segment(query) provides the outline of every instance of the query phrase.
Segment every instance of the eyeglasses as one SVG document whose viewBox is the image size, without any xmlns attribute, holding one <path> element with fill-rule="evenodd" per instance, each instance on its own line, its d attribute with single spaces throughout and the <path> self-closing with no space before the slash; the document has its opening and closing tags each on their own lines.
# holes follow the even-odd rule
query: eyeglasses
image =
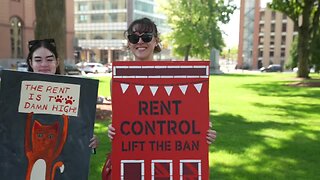
<svg viewBox="0 0 320 180">
<path fill-rule="evenodd" d="M 140 38 L 141 38 L 143 42 L 147 43 L 151 41 L 153 37 L 153 33 L 145 33 L 141 35 L 140 36 L 136 34 L 131 34 L 127 36 L 130 43 L 134 44 L 138 43 Z"/>
<path fill-rule="evenodd" d="M 28 46 L 29 50 L 35 45 L 41 43 L 41 42 L 45 42 L 50 44 L 55 47 L 56 47 L 56 45 L 54 39 L 45 39 L 41 40 L 33 40 L 28 42 Z"/>
</svg>

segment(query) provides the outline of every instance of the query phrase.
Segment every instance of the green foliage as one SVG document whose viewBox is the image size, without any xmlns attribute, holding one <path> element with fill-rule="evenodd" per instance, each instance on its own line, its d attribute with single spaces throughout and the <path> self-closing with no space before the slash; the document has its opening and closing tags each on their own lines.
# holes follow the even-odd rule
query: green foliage
<svg viewBox="0 0 320 180">
<path fill-rule="evenodd" d="M 238 51 L 237 47 L 233 47 L 230 49 L 223 49 L 223 51 L 221 53 L 222 58 L 226 59 L 235 60 L 237 59 Z"/>
<path fill-rule="evenodd" d="M 295 0 L 273 0 L 272 3 L 268 4 L 268 7 L 272 9 L 277 10 L 287 15 L 290 19 L 294 21 L 294 23 L 298 23 L 298 21 L 301 14 L 302 16 L 303 10 L 303 4 L 305 3 L 300 3 Z"/>
<path fill-rule="evenodd" d="M 320 31 L 318 31 L 318 32 L 313 38 L 311 44 L 311 53 L 310 57 L 311 65 L 314 65 L 315 67 L 315 71 L 318 72 L 320 71 Z"/>
<path fill-rule="evenodd" d="M 297 42 L 298 44 L 297 38 L 295 38 L 292 43 L 291 46 L 289 60 L 287 66 L 287 68 L 293 69 L 291 68 L 297 67 L 298 61 L 297 46 Z"/>
<path fill-rule="evenodd" d="M 98 95 L 101 96 L 107 97 L 111 97 L 110 91 L 111 87 L 110 86 L 111 76 L 107 76 L 103 77 L 95 78 L 99 80 L 99 84 Z"/>
<path fill-rule="evenodd" d="M 318 34 L 312 38 L 310 46 L 310 60 L 309 64 L 310 68 L 314 66 L 317 73 L 318 72 L 320 71 L 320 34 Z M 297 38 L 296 38 L 291 45 L 290 53 L 289 62 L 287 65 L 288 68 L 292 68 L 297 67 L 298 62 L 297 45 Z"/>
<path fill-rule="evenodd" d="M 231 4 L 232 0 L 226 5 L 223 0 L 169 0 L 167 4 L 163 6 L 164 11 L 168 17 L 168 21 L 172 29 L 172 33 L 168 37 L 171 41 L 173 45 L 173 51 L 176 55 L 185 57 L 185 61 L 190 56 L 205 59 L 209 59 L 211 49 L 215 48 L 221 51 L 224 44 L 221 31 L 219 27 L 219 23 L 228 23 L 230 19 L 229 15 L 233 13 L 236 7 Z"/>
<path fill-rule="evenodd" d="M 96 150 L 96 154 L 92 154 L 91 157 L 90 161 L 89 180 L 97 180 L 101 179 L 101 174 L 104 163 L 106 159 L 106 155 L 111 152 L 111 142 L 108 137 L 107 134 L 108 126 L 111 122 L 110 118 L 105 120 L 96 120 L 94 128 L 94 134 L 98 137 L 99 141 L 99 146 Z"/>
<path fill-rule="evenodd" d="M 298 77 L 305 78 L 309 78 L 309 61 L 311 45 L 311 41 L 314 36 L 318 30 L 319 26 L 320 8 L 320 4 L 318 0 L 299 0 L 301 1 L 293 0 L 273 0 L 272 3 L 268 4 L 268 7 L 274 10 L 280 11 L 292 19 L 294 23 L 294 26 L 298 28 L 298 38 L 299 36 L 297 47 L 298 68 L 299 67 L 298 73 Z"/>
</svg>

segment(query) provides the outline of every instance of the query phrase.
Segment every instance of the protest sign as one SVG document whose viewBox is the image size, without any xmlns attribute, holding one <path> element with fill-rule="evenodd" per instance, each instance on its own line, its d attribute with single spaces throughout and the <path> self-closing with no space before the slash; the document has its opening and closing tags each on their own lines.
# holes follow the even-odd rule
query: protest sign
<svg viewBox="0 0 320 180">
<path fill-rule="evenodd" d="M 112 92 L 113 125 L 116 130 L 116 134 L 112 144 L 112 175 L 113 179 L 135 180 L 140 179 L 208 179 L 208 145 L 206 142 L 206 133 L 209 128 L 209 99 L 208 93 L 209 63 L 204 61 L 184 62 L 163 62 L 152 61 L 148 62 L 113 62 Z"/>
<path fill-rule="evenodd" d="M 93 134 L 97 96 L 98 80 L 56 75 L 51 75 L 35 73 L 4 70 L 1 78 L 0 101 L 0 157 L 1 161 L 0 166 L 0 177 L 4 177 L 8 179 L 49 179 L 61 180 L 72 179 L 88 179 L 89 163 L 91 150 L 88 146 Z"/>
</svg>

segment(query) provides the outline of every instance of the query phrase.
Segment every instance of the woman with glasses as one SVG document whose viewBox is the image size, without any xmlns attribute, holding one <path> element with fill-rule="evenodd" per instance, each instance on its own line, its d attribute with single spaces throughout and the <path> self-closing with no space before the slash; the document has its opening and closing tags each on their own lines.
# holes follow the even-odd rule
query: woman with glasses
<svg viewBox="0 0 320 180">
<path fill-rule="evenodd" d="M 154 52 L 155 53 L 161 52 L 159 33 L 156 26 L 154 22 L 147 18 L 141 18 L 143 19 L 138 19 L 132 22 L 125 33 L 128 41 L 128 48 L 133 54 L 136 61 L 153 61 Z M 207 143 L 210 144 L 215 141 L 216 135 L 216 131 L 209 129 L 207 132 Z M 103 169 L 108 169 L 108 173 L 103 171 L 102 176 L 103 174 L 103 180 L 106 180 L 111 177 L 111 164 L 108 158 L 105 165 L 109 166 Z M 108 137 L 112 140 L 116 134 L 115 128 L 114 128 L 111 123 L 108 127 Z M 211 121 L 209 126 L 212 127 Z"/>
<path fill-rule="evenodd" d="M 44 39 L 42 40 L 35 40 L 29 41 L 28 45 L 29 49 L 29 53 L 27 58 L 28 70 L 30 72 L 49 74 L 60 74 L 59 60 L 54 39 Z M 96 136 L 94 135 L 90 140 L 89 148 L 90 147 L 94 149 L 97 148 L 98 144 L 98 140 Z"/>
<path fill-rule="evenodd" d="M 125 33 L 126 37 L 127 35 L 128 44 L 128 48 L 130 49 L 134 56 L 136 61 L 152 61 L 154 53 L 157 53 L 161 51 L 159 33 L 157 29 L 157 27 L 154 22 L 147 18 L 141 18 L 143 19 L 138 19 L 132 22 Z M 209 129 L 207 132 L 207 143 L 210 144 L 215 141 L 216 135 L 216 131 Z M 108 135 L 111 140 L 112 140 L 115 134 L 115 128 L 110 123 L 108 130 Z M 210 127 L 212 127 L 211 121 L 210 123 Z"/>
<path fill-rule="evenodd" d="M 159 33 L 155 24 L 150 19 L 146 18 L 141 18 L 143 19 L 138 19 L 131 23 L 128 29 L 125 33 L 127 37 L 128 43 L 128 47 L 133 54 L 135 58 L 136 61 L 152 61 L 154 53 L 157 53 L 161 51 Z"/>
</svg>

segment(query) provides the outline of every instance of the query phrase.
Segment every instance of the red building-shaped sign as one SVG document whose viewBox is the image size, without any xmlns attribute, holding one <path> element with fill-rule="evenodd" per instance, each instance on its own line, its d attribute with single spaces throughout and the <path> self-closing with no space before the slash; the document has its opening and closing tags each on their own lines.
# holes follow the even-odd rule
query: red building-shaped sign
<svg viewBox="0 0 320 180">
<path fill-rule="evenodd" d="M 209 97 L 208 93 L 209 71 L 209 62 L 204 61 L 176 62 L 151 61 L 149 62 L 113 62 L 112 91 L 113 126 L 116 128 L 116 134 L 112 146 L 112 175 L 113 179 L 135 180 L 150 179 L 156 180 L 165 179 L 171 180 L 176 179 L 198 179 L 208 179 L 208 145 L 206 141 L 206 135 L 209 128 Z"/>
</svg>

